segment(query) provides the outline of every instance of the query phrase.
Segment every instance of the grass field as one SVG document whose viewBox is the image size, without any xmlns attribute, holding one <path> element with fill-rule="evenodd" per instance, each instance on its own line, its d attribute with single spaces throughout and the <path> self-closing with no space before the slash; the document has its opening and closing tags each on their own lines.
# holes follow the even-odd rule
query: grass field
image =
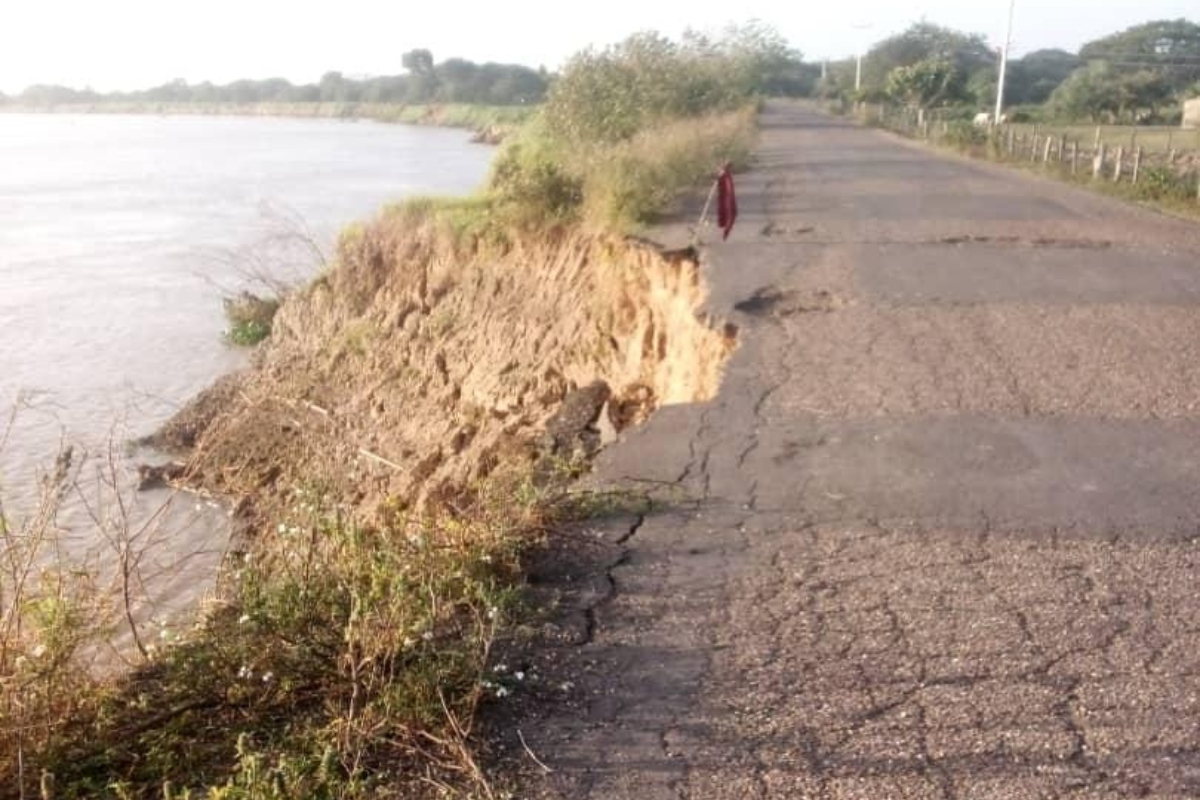
<svg viewBox="0 0 1200 800">
<path fill-rule="evenodd" d="M 1125 146 L 1128 150 L 1139 145 L 1148 151 L 1166 152 L 1174 148 L 1180 152 L 1200 152 L 1200 130 L 1184 130 L 1175 126 L 1100 126 L 1101 140 L 1109 147 Z M 1078 140 L 1082 148 L 1091 148 L 1095 140 L 1097 126 L 1092 125 L 1014 124 L 1013 128 L 1018 135 L 1033 135 L 1035 128 L 1039 134 L 1067 135 L 1068 140 Z"/>
</svg>

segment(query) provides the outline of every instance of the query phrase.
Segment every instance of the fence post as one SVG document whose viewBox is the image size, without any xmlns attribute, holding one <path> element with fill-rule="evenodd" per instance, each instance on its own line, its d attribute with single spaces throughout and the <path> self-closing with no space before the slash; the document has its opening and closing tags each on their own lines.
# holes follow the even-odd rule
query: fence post
<svg viewBox="0 0 1200 800">
<path fill-rule="evenodd" d="M 1168 165 L 1173 166 L 1175 162 L 1177 157 L 1177 153 L 1175 149 L 1171 148 L 1168 154 Z"/>
<path fill-rule="evenodd" d="M 1015 130 L 1010 126 L 1008 126 L 1005 133 L 1007 154 L 1011 157 L 1013 156 L 1015 147 Z"/>
<path fill-rule="evenodd" d="M 1132 176 L 1132 181 L 1135 185 L 1138 183 L 1143 155 L 1143 148 L 1139 145 L 1135 151 Z"/>
<path fill-rule="evenodd" d="M 1030 154 L 1030 162 L 1035 163 L 1038 155 L 1039 135 L 1036 128 L 1035 129 L 1031 143 Z"/>
<path fill-rule="evenodd" d="M 1079 156 L 1079 142 L 1077 138 L 1071 142 L 1071 155 L 1070 159 L 1071 163 L 1071 171 L 1072 175 L 1076 175 L 1078 172 Z"/>
<path fill-rule="evenodd" d="M 1122 175 L 1123 169 L 1124 145 L 1119 145 L 1116 152 L 1116 156 L 1113 177 L 1113 182 L 1119 182 Z"/>
<path fill-rule="evenodd" d="M 1095 136 L 1093 149 L 1094 151 L 1098 150 L 1101 143 L 1101 126 L 1097 126 L 1095 130 Z"/>
<path fill-rule="evenodd" d="M 1051 150 L 1054 140 L 1052 136 L 1047 136 L 1044 147 L 1042 157 L 1042 161 L 1044 165 L 1049 163 L 1049 159 Z"/>
<path fill-rule="evenodd" d="M 1105 160 L 1106 152 L 1106 145 L 1101 141 L 1095 151 L 1093 159 L 1093 179 L 1100 178 Z"/>
<path fill-rule="evenodd" d="M 1066 152 L 1067 138 L 1065 134 L 1061 134 L 1058 146 L 1058 160 L 1061 162 L 1066 159 Z"/>
</svg>

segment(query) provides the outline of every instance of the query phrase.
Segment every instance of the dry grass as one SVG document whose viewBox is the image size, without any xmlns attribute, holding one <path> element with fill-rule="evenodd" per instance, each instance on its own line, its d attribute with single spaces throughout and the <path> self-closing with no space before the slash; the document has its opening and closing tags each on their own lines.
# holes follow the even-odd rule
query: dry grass
<svg viewBox="0 0 1200 800">
<path fill-rule="evenodd" d="M 586 229 L 629 232 L 656 221 L 682 193 L 710 181 L 723 162 L 746 163 L 757 136 L 755 107 L 749 105 L 738 111 L 716 113 L 667 121 L 617 143 L 567 143 L 551 138 L 540 124 L 530 125 L 513 141 L 497 161 L 487 194 L 495 210 L 494 217 L 503 224 L 526 228 L 554 223 L 581 224 Z"/>
<path fill-rule="evenodd" d="M 681 193 L 711 180 L 725 160 L 744 165 L 748 159 L 756 136 L 754 108 L 739 111 L 675 121 L 638 134 L 626 142 L 599 149 L 583 157 L 580 170 L 584 177 L 583 218 L 591 225 L 602 229 L 627 228 L 654 221 L 658 215 L 667 210 Z"/>
</svg>

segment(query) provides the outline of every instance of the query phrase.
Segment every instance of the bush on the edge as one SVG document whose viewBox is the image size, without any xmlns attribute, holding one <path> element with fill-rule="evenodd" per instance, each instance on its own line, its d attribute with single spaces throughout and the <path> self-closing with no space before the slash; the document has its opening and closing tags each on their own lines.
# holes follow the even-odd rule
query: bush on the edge
<svg viewBox="0 0 1200 800">
<path fill-rule="evenodd" d="M 225 332 L 225 339 L 235 346 L 252 346 L 262 341 L 270 335 L 274 317 L 280 305 L 279 300 L 272 298 L 261 298 L 248 292 L 241 292 L 238 296 L 223 299 L 224 313 L 231 326 Z"/>
<path fill-rule="evenodd" d="M 756 94 L 769 92 L 779 81 L 779 77 L 800 61 L 800 55 L 789 48 L 777 32 L 761 24 L 730 28 L 718 41 L 691 32 L 679 43 L 653 32 L 635 34 L 621 43 L 600 51 L 588 50 L 573 57 L 549 91 L 544 111 L 547 131 L 556 138 L 570 142 L 611 143 L 626 140 L 659 121 L 739 108 Z"/>
</svg>

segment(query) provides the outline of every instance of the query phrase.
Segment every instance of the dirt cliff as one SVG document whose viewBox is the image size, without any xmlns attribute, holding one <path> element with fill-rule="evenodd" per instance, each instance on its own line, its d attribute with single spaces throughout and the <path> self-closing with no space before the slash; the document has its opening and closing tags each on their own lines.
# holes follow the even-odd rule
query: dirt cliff
<svg viewBox="0 0 1200 800">
<path fill-rule="evenodd" d="M 384 509 L 454 497 L 501 465 L 551 458 L 562 464 L 580 460 L 625 427 L 638 423 L 660 405 L 709 399 L 716 393 L 724 360 L 735 345 L 736 330 L 697 315 L 705 296 L 694 251 L 663 251 L 641 242 L 578 233 L 496 238 L 457 235 L 429 215 L 393 211 L 342 237 L 334 268 L 285 301 L 252 370 L 217 384 L 164 428 L 163 438 L 191 446 L 190 483 L 230 496 L 250 499 L 264 511 L 271 498 L 296 488 L 318 489 L 368 517 Z"/>
</svg>

